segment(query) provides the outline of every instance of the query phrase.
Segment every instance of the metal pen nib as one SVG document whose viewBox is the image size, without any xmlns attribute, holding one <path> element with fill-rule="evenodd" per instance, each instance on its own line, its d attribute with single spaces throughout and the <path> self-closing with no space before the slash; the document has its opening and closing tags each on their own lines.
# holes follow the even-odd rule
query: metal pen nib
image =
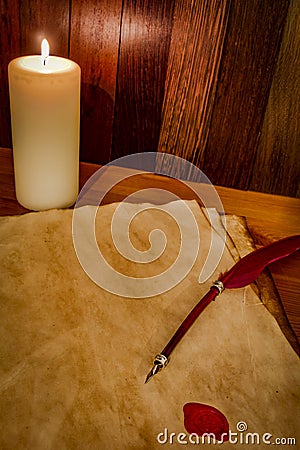
<svg viewBox="0 0 300 450">
<path fill-rule="evenodd" d="M 159 372 L 160 368 L 158 365 L 154 365 L 151 370 L 148 374 L 145 381 L 145 384 L 149 382 L 152 377 L 157 373 Z"/>
<path fill-rule="evenodd" d="M 152 377 L 157 373 L 164 367 L 168 364 L 168 359 L 165 355 L 161 354 L 157 354 L 155 358 L 153 364 L 154 364 L 151 370 L 148 374 L 145 381 L 145 384 L 149 382 Z"/>
</svg>

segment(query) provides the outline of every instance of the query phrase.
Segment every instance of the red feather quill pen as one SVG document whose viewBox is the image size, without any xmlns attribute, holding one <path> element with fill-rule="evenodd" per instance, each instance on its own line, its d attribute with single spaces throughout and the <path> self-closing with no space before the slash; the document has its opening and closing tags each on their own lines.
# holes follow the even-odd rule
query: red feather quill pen
<svg viewBox="0 0 300 450">
<path fill-rule="evenodd" d="M 146 378 L 145 384 L 168 363 L 170 354 L 198 317 L 208 304 L 213 300 L 225 289 L 241 288 L 255 281 L 264 268 L 273 262 L 289 255 L 300 249 L 300 235 L 296 235 L 275 242 L 252 252 L 241 259 L 227 272 L 219 277 L 218 281 L 214 283 L 207 294 L 202 298 L 185 319 L 170 340 L 161 353 L 156 356 L 154 360 L 154 365 Z"/>
</svg>

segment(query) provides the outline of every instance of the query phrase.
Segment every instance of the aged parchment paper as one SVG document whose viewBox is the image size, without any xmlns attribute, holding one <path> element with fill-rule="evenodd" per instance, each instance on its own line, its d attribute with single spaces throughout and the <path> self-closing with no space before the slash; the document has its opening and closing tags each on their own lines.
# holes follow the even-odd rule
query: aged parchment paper
<svg viewBox="0 0 300 450">
<path fill-rule="evenodd" d="M 294 437 L 299 441 L 299 398 L 300 394 L 299 359 L 282 333 L 276 321 L 267 310 L 251 287 L 223 292 L 204 312 L 176 349 L 167 368 L 145 385 L 144 380 L 156 353 L 160 352 L 180 323 L 209 287 L 219 273 L 231 267 L 240 252 L 230 239 L 218 268 L 209 281 L 202 285 L 197 282 L 208 249 L 211 229 L 206 217 L 196 203 L 190 202 L 201 233 L 200 253 L 195 265 L 187 277 L 173 289 L 154 298 L 138 299 L 123 298 L 106 292 L 90 280 L 79 264 L 72 242 L 72 210 L 54 210 L 0 219 L 0 256 L 1 260 L 0 289 L 1 322 L 0 333 L 0 449 L 149 449 L 162 448 L 156 437 L 167 429 L 169 441 L 163 446 L 173 448 L 195 448 L 194 443 L 179 444 L 175 437 L 184 432 L 182 406 L 188 402 L 207 403 L 221 410 L 227 418 L 233 432 L 237 431 L 236 424 L 242 420 L 248 424 L 248 432 L 272 435 L 271 441 L 278 437 Z M 169 236 L 165 261 L 172 261 L 178 249 L 178 231 L 175 224 L 151 210 L 136 216 L 131 229 L 133 243 L 142 249 L 147 247 L 149 230 L 162 227 Z M 102 206 L 97 218 L 96 233 L 100 247 L 116 268 L 144 277 L 146 268 L 137 268 L 115 254 L 109 233 L 111 217 L 116 205 Z M 223 448 L 248 448 L 245 444 L 223 443 Z M 158 266 L 152 265 L 150 272 L 155 273 L 163 263 L 161 259 Z M 250 447 L 260 449 L 266 445 L 261 442 Z M 246 433 L 238 433 L 239 440 L 245 438 Z M 201 448 L 215 447 L 207 444 L 197 446 Z M 170 444 L 170 433 L 176 433 Z M 131 205 L 137 212 L 139 205 Z"/>
</svg>

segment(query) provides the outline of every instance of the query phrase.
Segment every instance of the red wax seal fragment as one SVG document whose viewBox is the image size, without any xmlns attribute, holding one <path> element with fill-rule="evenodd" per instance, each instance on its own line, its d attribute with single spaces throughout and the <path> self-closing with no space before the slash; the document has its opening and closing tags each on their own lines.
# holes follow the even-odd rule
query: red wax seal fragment
<svg viewBox="0 0 300 450">
<path fill-rule="evenodd" d="M 214 435 L 216 440 L 226 442 L 229 438 L 229 425 L 227 420 L 223 413 L 217 409 L 209 405 L 197 403 L 188 403 L 183 406 L 184 418 L 184 424 L 185 428 L 189 434 L 197 434 L 198 436 L 202 436 L 210 433 Z"/>
</svg>

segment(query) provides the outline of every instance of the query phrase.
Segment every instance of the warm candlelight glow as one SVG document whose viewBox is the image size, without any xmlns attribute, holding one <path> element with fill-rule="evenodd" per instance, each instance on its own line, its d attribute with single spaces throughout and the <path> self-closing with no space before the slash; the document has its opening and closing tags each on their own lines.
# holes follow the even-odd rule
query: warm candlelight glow
<svg viewBox="0 0 300 450">
<path fill-rule="evenodd" d="M 41 53 L 42 61 L 43 65 L 46 65 L 47 58 L 49 57 L 49 44 L 47 40 L 47 39 L 44 38 L 42 41 L 41 46 Z"/>
<path fill-rule="evenodd" d="M 54 56 L 49 56 L 49 45 L 46 39 L 42 39 L 40 55 L 28 55 L 16 58 L 10 62 L 8 67 L 13 147 L 16 196 L 20 204 L 29 209 L 38 211 L 47 209 L 68 207 L 74 203 L 78 194 L 79 142 L 80 84 L 80 67 L 74 62 L 65 58 Z"/>
</svg>

